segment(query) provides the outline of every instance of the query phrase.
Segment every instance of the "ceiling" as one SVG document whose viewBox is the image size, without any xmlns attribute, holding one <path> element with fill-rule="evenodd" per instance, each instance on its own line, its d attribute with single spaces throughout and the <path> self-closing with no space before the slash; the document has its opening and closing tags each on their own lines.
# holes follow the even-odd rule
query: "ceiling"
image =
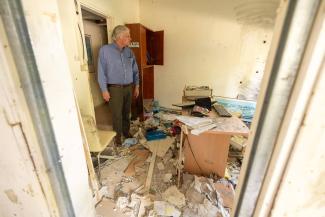
<svg viewBox="0 0 325 217">
<path fill-rule="evenodd" d="M 273 26 L 275 21 L 276 13 L 277 9 L 279 5 L 279 0 L 235 0 L 235 5 L 234 9 L 237 21 L 242 24 L 260 25 L 265 26 L 269 26 L 267 25 Z"/>
</svg>

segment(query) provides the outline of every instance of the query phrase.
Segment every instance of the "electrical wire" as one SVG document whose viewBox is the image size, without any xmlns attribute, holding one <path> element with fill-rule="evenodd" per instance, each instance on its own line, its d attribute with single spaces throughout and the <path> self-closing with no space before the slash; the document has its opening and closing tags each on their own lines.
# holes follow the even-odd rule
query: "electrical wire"
<svg viewBox="0 0 325 217">
<path fill-rule="evenodd" d="M 200 170 L 200 171 L 203 175 L 203 171 L 200 166 L 196 158 L 192 149 L 192 146 L 191 145 L 187 134 L 185 134 L 186 136 L 187 141 L 189 145 L 190 150 L 195 161 Z"/>
</svg>

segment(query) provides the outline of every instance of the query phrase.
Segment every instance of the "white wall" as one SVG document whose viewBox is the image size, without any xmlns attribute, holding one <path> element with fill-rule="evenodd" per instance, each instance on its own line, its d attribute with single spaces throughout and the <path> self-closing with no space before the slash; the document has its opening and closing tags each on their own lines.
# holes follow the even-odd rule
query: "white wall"
<svg viewBox="0 0 325 217">
<path fill-rule="evenodd" d="M 173 103 L 181 101 L 182 91 L 185 85 L 208 85 L 212 86 L 214 95 L 218 95 L 230 97 L 236 97 L 239 93 L 240 80 L 245 84 L 250 83 L 245 81 L 249 77 L 255 76 L 256 71 L 262 71 L 266 58 L 269 47 L 272 34 L 272 30 L 268 27 L 250 26 L 239 24 L 236 19 L 233 1 L 210 0 L 200 1 L 176 0 L 140 0 L 140 22 L 149 28 L 156 30 L 165 30 L 164 52 L 164 66 L 155 66 L 155 98 L 159 100 L 160 104 L 165 106 L 169 106 Z M 259 77 L 264 72 L 259 72 Z M 266 40 L 265 44 L 262 42 Z"/>
<path fill-rule="evenodd" d="M 109 0 L 111 1 L 103 0 L 80 0 L 81 3 L 87 7 L 96 11 L 103 13 L 108 16 L 111 17 L 113 22 L 112 25 L 113 26 L 121 24 L 130 23 L 135 23 L 139 22 L 139 0 Z"/>
</svg>

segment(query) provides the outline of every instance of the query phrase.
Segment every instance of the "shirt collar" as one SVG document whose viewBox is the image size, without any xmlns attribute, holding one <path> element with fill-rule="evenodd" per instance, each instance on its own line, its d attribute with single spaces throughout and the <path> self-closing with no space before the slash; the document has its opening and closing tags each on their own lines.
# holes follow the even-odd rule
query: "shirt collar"
<svg viewBox="0 0 325 217">
<path fill-rule="evenodd" d="M 118 46 L 115 42 L 112 43 L 113 45 L 118 51 L 123 52 L 125 48 L 124 46 L 121 51 Z"/>
</svg>

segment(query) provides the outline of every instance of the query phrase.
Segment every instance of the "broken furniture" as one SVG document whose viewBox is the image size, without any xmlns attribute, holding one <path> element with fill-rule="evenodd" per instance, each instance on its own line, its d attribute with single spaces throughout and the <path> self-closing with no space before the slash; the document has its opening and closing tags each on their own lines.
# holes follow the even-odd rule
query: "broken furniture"
<svg viewBox="0 0 325 217">
<path fill-rule="evenodd" d="M 98 177 L 99 183 L 101 178 L 100 169 L 100 159 L 110 159 L 109 156 L 103 155 L 102 156 L 102 152 L 113 142 L 114 144 L 114 140 L 116 133 L 115 131 L 98 130 L 96 126 L 96 124 L 93 117 L 89 116 L 82 116 L 82 118 L 90 151 L 97 154 L 98 168 Z"/>
<path fill-rule="evenodd" d="M 213 109 L 208 116 L 213 118 L 215 124 L 216 124 L 214 128 L 195 136 L 190 130 L 188 134 L 184 134 L 184 145 L 183 149 L 184 157 L 184 171 L 194 174 L 200 174 L 205 175 L 216 174 L 221 177 L 224 177 L 227 164 L 227 161 L 231 136 L 236 135 L 241 135 L 248 136 L 249 130 L 247 126 L 238 118 L 233 116 L 228 118 L 219 117 Z M 183 109 L 183 114 L 188 114 L 189 110 L 187 109 Z"/>
<path fill-rule="evenodd" d="M 132 116 L 136 117 L 140 116 L 141 120 L 143 120 L 144 112 L 143 101 L 147 99 L 154 99 L 154 65 L 163 65 L 164 31 L 153 31 L 146 27 L 138 23 L 133 24 L 125 24 L 130 29 L 130 33 L 132 40 L 130 47 L 134 53 L 139 69 L 140 87 L 139 96 L 136 100 L 134 97 L 132 104 Z"/>
</svg>

